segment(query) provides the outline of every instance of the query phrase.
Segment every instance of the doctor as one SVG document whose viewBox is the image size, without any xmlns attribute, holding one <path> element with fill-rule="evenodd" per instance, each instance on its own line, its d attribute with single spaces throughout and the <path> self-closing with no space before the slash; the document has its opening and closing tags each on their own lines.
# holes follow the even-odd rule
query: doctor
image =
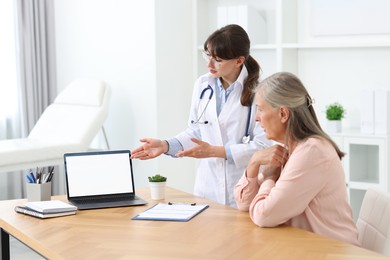
<svg viewBox="0 0 390 260">
<path fill-rule="evenodd" d="M 191 157 L 201 159 L 195 180 L 194 195 L 204 197 L 236 208 L 233 190 L 245 169 L 253 153 L 258 150 L 267 147 L 270 143 L 265 137 L 264 131 L 254 120 L 255 113 L 254 90 L 259 82 L 260 67 L 250 54 L 250 41 L 246 32 L 240 26 L 232 24 L 225 26 L 211 34 L 205 42 L 203 55 L 207 63 L 209 72 L 199 78 L 195 83 L 189 120 L 187 129 L 169 140 L 146 138 L 139 140 L 145 144 L 132 151 L 132 158 L 138 158 L 142 160 L 154 158 L 164 153 L 174 157 Z"/>
</svg>

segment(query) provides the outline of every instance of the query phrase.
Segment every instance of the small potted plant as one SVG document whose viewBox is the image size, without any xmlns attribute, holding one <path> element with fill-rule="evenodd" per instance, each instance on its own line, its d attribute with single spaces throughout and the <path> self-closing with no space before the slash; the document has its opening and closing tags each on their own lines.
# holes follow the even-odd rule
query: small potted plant
<svg viewBox="0 0 390 260">
<path fill-rule="evenodd" d="M 160 200 L 165 198 L 165 189 L 166 185 L 167 177 L 163 176 L 159 174 L 156 174 L 156 175 L 148 177 L 150 189 L 151 189 L 151 198 L 154 200 Z"/>
<path fill-rule="evenodd" d="M 326 108 L 327 128 L 328 132 L 332 133 L 336 133 L 341 132 L 341 119 L 343 119 L 345 115 L 345 111 L 346 112 L 344 108 L 340 103 L 336 102 L 327 106 Z"/>
</svg>

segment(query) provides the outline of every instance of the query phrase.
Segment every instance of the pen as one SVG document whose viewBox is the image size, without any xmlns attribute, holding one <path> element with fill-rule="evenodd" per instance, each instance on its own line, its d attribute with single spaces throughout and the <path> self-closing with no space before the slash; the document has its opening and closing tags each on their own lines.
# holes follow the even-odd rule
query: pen
<svg viewBox="0 0 390 260">
<path fill-rule="evenodd" d="M 29 183 L 34 183 L 33 179 L 27 174 L 26 173 L 26 177 Z"/>
<path fill-rule="evenodd" d="M 47 173 L 42 175 L 42 183 L 50 182 L 51 181 L 54 169 L 54 166 L 50 166 L 48 167 L 48 171 Z"/>
<path fill-rule="evenodd" d="M 33 183 L 37 182 L 36 181 L 36 179 L 33 172 L 31 170 L 30 175 L 31 178 Z"/>
<path fill-rule="evenodd" d="M 39 183 L 43 183 L 44 168 L 41 168 L 39 175 Z"/>
<path fill-rule="evenodd" d="M 50 181 L 50 177 L 51 173 L 47 173 L 45 176 L 45 179 L 44 177 L 43 182 L 45 182 L 45 183 Z"/>
<path fill-rule="evenodd" d="M 185 203 L 178 203 L 168 202 L 168 205 L 187 205 L 196 206 L 196 203 L 187 203 L 189 204 Z"/>
<path fill-rule="evenodd" d="M 43 174 L 42 179 L 42 183 L 46 183 L 48 179 L 49 175 L 49 173 L 45 173 L 47 174 Z"/>
<path fill-rule="evenodd" d="M 51 171 L 46 181 L 46 182 L 50 182 L 52 179 L 54 173 L 52 172 L 54 171 Z"/>
</svg>

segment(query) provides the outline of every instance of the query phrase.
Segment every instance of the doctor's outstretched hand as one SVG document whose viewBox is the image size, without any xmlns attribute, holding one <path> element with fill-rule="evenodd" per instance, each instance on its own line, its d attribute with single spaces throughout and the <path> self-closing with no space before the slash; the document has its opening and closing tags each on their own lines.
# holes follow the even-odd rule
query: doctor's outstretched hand
<svg viewBox="0 0 390 260">
<path fill-rule="evenodd" d="M 134 159 L 138 159 L 145 160 L 154 158 L 168 151 L 168 146 L 167 142 L 159 139 L 148 138 L 144 138 L 139 141 L 144 143 L 143 145 L 135 149 L 131 152 L 131 158 Z"/>
<path fill-rule="evenodd" d="M 206 158 L 215 157 L 222 158 L 226 158 L 226 152 L 224 147 L 222 146 L 213 146 L 208 143 L 195 138 L 191 138 L 191 142 L 192 141 L 197 144 L 197 145 L 191 148 L 181 151 L 176 154 L 176 156 L 181 157 Z"/>
</svg>

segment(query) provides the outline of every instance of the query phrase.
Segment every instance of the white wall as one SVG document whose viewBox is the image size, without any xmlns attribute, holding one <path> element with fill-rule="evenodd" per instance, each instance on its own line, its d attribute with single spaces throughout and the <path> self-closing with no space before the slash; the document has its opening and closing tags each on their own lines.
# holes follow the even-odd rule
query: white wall
<svg viewBox="0 0 390 260">
<path fill-rule="evenodd" d="M 300 51 L 299 56 L 299 73 L 302 80 L 315 100 L 315 108 L 322 125 L 326 130 L 325 107 L 331 103 L 336 101 L 341 103 L 346 109 L 346 115 L 342 122 L 344 130 L 356 129 L 360 129 L 360 117 L 362 109 L 365 109 L 365 105 L 361 100 L 362 90 L 367 89 L 385 89 L 390 90 L 390 79 L 388 76 L 388 68 L 390 68 L 390 49 L 344 49 L 340 50 L 334 49 L 330 49 L 322 51 L 304 50 Z"/>
<path fill-rule="evenodd" d="M 194 57 L 192 55 L 195 51 L 193 46 L 192 17 L 192 2 L 188 0 L 155 0 L 155 7 L 156 29 L 156 67 L 157 87 L 156 91 L 157 97 L 157 124 L 158 136 L 162 138 L 168 138 L 178 133 L 187 127 L 188 116 L 190 108 L 191 98 L 194 83 L 193 72 Z M 189 192 L 193 191 L 196 164 L 197 160 L 190 158 L 185 158 L 175 159 L 165 156 L 161 156 L 158 161 L 158 171 L 162 174 L 168 177 L 168 182 L 170 186 L 176 187 Z"/>
<path fill-rule="evenodd" d="M 390 66 L 390 47 L 358 47 L 359 43 L 373 46 L 390 42 L 390 34 L 386 33 L 384 27 L 389 31 L 388 18 L 380 21 L 376 18 L 390 11 L 390 2 L 381 0 L 367 1 L 362 0 L 356 1 L 350 0 L 341 2 L 336 0 L 327 1 L 315 0 L 298 0 L 298 41 L 304 43 L 327 43 L 331 45 L 341 45 L 351 46 L 346 48 L 302 49 L 298 51 L 298 74 L 315 100 L 315 108 L 321 124 L 326 129 L 325 109 L 327 105 L 336 101 L 341 103 L 346 109 L 346 117 L 342 122 L 344 130 L 356 129 L 360 128 L 361 112 L 366 106 L 366 102 L 362 102 L 361 97 L 363 90 L 370 89 L 370 90 L 383 89 L 390 90 L 390 78 L 388 74 Z M 317 35 L 313 29 L 313 23 L 319 28 L 334 28 L 330 32 L 324 29 L 322 35 Z M 364 22 L 365 28 L 357 25 Z M 336 32 L 345 30 L 342 35 Z M 319 11 L 321 15 L 316 15 L 315 11 Z M 373 19 L 362 19 L 368 16 Z M 383 30 L 383 33 L 378 33 L 378 30 Z M 353 2 L 353 8 L 349 7 Z M 323 8 L 324 4 L 328 8 Z"/>
<path fill-rule="evenodd" d="M 190 9 L 191 1 L 169 0 L 162 1 L 146 0 L 141 1 L 125 0 L 55 0 L 55 11 L 58 85 L 59 91 L 74 79 L 80 77 L 104 79 L 112 87 L 112 94 L 109 114 L 105 126 L 111 149 L 134 149 L 140 145 L 138 140 L 143 137 L 156 137 L 167 138 L 185 128 L 193 80 L 192 76 L 191 41 L 191 20 Z M 165 156 L 147 161 L 133 160 L 136 187 L 147 186 L 147 177 L 157 172 L 168 176 L 169 185 L 187 191 L 192 191 L 194 171 L 194 160 L 186 159 L 173 159 Z M 174 93 L 179 98 L 172 99 Z M 183 70 L 183 65 L 189 68 Z"/>
</svg>

